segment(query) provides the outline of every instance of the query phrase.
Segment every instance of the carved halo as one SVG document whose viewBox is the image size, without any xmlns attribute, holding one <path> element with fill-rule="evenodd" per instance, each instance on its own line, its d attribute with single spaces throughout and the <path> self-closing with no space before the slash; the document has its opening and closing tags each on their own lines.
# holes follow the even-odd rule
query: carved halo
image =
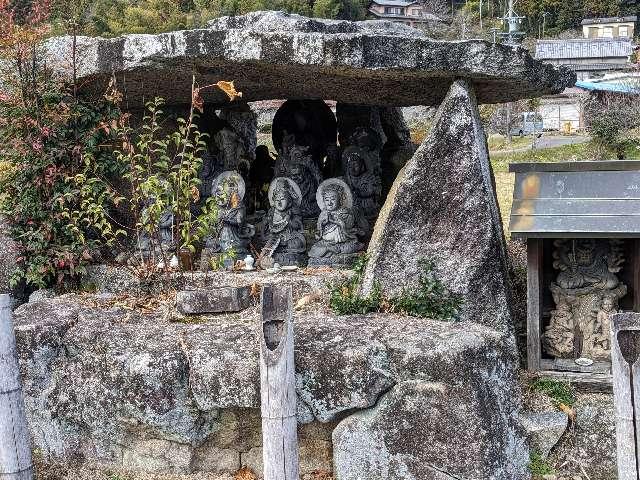
<svg viewBox="0 0 640 480">
<path fill-rule="evenodd" d="M 212 195 L 215 195 L 220 185 L 222 185 L 226 192 L 226 186 L 229 182 L 233 182 L 238 186 L 238 191 L 239 201 L 241 202 L 244 198 L 246 188 L 244 180 L 240 174 L 236 171 L 225 171 L 216 177 L 212 183 L 212 189 L 211 191 Z"/>
<path fill-rule="evenodd" d="M 338 178 L 331 178 L 322 182 L 319 186 L 316 192 L 316 199 L 317 203 L 321 210 L 325 210 L 325 205 L 323 197 L 323 193 L 326 188 L 331 185 L 337 185 L 341 188 L 343 192 L 342 199 L 342 206 L 348 208 L 352 208 L 353 204 L 353 198 L 351 190 L 347 184 L 342 180 Z"/>
<path fill-rule="evenodd" d="M 274 207 L 274 198 L 277 184 L 280 182 L 284 182 L 288 183 L 290 192 L 293 194 L 292 198 L 296 206 L 300 207 L 302 200 L 302 195 L 301 191 L 299 187 L 295 181 L 287 177 L 276 177 L 271 183 L 268 192 L 268 197 L 270 205 Z"/>
</svg>

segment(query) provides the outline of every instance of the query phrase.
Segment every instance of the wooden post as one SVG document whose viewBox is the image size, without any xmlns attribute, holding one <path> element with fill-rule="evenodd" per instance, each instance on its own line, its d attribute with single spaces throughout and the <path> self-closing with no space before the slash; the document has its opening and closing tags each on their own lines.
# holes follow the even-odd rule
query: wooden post
<svg viewBox="0 0 640 480">
<path fill-rule="evenodd" d="M 620 313 L 612 316 L 611 329 L 611 353 L 614 396 L 616 415 L 616 429 L 618 472 L 618 480 L 639 480 L 640 467 L 640 314 L 634 313 Z"/>
<path fill-rule="evenodd" d="M 9 295 L 3 293 L 0 297 L 0 480 L 33 480 L 33 474 L 31 450 L 22 394 L 11 308 L 11 299 Z"/>
<path fill-rule="evenodd" d="M 527 238 L 527 259 L 528 263 L 527 268 L 527 350 L 528 370 L 534 372 L 540 370 L 541 348 L 541 335 L 543 330 L 541 326 L 542 316 L 542 283 L 543 239 L 533 238 Z"/>
<path fill-rule="evenodd" d="M 264 480 L 299 480 L 299 458 L 297 432 L 293 328 L 292 315 L 292 291 L 290 286 L 280 287 L 265 285 L 262 291 L 262 313 L 259 329 L 260 351 L 261 398 L 262 420 Z"/>
</svg>

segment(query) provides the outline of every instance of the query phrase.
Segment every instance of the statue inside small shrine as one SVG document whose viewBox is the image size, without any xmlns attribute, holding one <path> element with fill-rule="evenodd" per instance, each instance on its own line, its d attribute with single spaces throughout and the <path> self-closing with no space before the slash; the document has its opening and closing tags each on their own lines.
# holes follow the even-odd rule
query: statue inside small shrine
<svg viewBox="0 0 640 480">
<path fill-rule="evenodd" d="M 343 162 L 346 182 L 353 194 L 354 208 L 357 212 L 363 215 L 367 220 L 370 226 L 374 224 L 380 208 L 380 201 L 382 190 L 382 185 L 380 176 L 375 167 L 376 160 L 369 151 L 359 147 L 354 146 L 350 146 L 343 152 Z"/>
<path fill-rule="evenodd" d="M 217 226 L 214 232 L 206 238 L 202 255 L 202 261 L 203 269 L 208 269 L 208 261 L 215 254 L 229 255 L 232 251 L 236 258 L 249 253 L 249 243 L 255 232 L 255 228 L 246 222 L 246 211 L 243 201 L 245 193 L 245 183 L 241 175 L 236 171 L 228 171 L 219 175 L 213 182 L 213 194 L 219 209 Z"/>
<path fill-rule="evenodd" d="M 334 178 L 323 181 L 318 188 L 316 196 L 317 203 L 321 210 L 317 223 L 316 242 L 309 251 L 309 265 L 324 265 L 338 267 L 351 266 L 357 257 L 358 253 L 364 251 L 364 246 L 357 238 L 365 233 L 360 230 L 353 209 L 353 198 L 349 186 L 342 180 Z"/>
<path fill-rule="evenodd" d="M 543 336 L 543 345 L 547 353 L 558 358 L 573 358 L 584 357 L 594 360 L 608 360 L 610 355 L 609 328 L 609 316 L 618 309 L 618 301 L 627 294 L 627 286 L 620 282 L 616 274 L 621 271 L 624 260 L 624 245 L 622 240 L 586 239 L 562 239 L 554 241 L 554 267 L 560 271 L 555 282 L 549 285 L 557 308 L 552 311 L 550 323 Z"/>
<path fill-rule="evenodd" d="M 371 160 L 371 166 L 374 172 L 379 175 L 381 167 L 381 152 L 383 147 L 380 135 L 373 129 L 369 127 L 357 127 L 351 134 L 348 139 L 348 146 L 357 147 L 368 153 L 368 156 Z"/>
<path fill-rule="evenodd" d="M 276 160 L 275 173 L 276 177 L 286 177 L 292 179 L 300 188 L 302 196 L 301 211 L 304 218 L 316 218 L 319 212 L 315 197 L 316 191 L 322 179 L 322 175 L 320 170 L 316 163 L 308 152 L 308 148 L 295 144 L 295 137 L 285 133 L 282 146 Z"/>
<path fill-rule="evenodd" d="M 265 265 L 261 260 L 270 259 L 269 264 L 277 263 L 281 265 L 303 265 L 306 260 L 306 241 L 303 230 L 303 221 L 300 209 L 302 198 L 301 190 L 294 181 L 285 177 L 278 177 L 271 183 L 268 194 L 271 206 L 266 218 L 267 228 L 266 234 L 267 242 L 260 255 L 261 264 Z"/>
<path fill-rule="evenodd" d="M 225 171 L 237 170 L 241 162 L 251 164 L 251 159 L 245 148 L 244 144 L 238 134 L 229 127 L 224 127 L 214 135 L 214 140 L 219 152 L 220 163 Z"/>
</svg>

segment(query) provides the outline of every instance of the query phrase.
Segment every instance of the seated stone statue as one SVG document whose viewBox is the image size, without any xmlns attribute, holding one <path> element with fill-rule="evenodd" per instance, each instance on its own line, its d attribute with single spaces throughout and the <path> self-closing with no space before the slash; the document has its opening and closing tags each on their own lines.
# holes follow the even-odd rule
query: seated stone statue
<svg viewBox="0 0 640 480">
<path fill-rule="evenodd" d="M 369 152 L 359 147 L 350 146 L 343 152 L 343 162 L 346 182 L 353 192 L 354 208 L 365 217 L 371 226 L 374 223 L 380 208 L 380 198 L 382 190 L 382 185 L 380 176 L 376 173 L 374 164 L 375 160 Z"/>
<path fill-rule="evenodd" d="M 219 210 L 217 228 L 209 236 L 205 238 L 205 242 L 201 264 L 205 270 L 209 268 L 207 264 L 213 254 L 229 254 L 234 251 L 236 259 L 247 254 L 249 243 L 255 232 L 255 228 L 246 222 L 246 211 L 243 202 L 245 191 L 244 181 L 239 173 L 235 171 L 229 171 L 221 174 L 213 181 L 213 193 Z"/>
<path fill-rule="evenodd" d="M 275 175 L 279 177 L 285 177 L 290 178 L 299 186 L 302 196 L 301 211 L 304 218 L 315 218 L 319 212 L 315 199 L 316 190 L 319 184 L 322 179 L 322 175 L 316 163 L 308 152 L 308 148 L 293 144 L 293 136 L 289 135 L 285 133 L 282 148 L 278 154 L 275 167 Z"/>
<path fill-rule="evenodd" d="M 309 265 L 323 265 L 339 267 L 344 266 L 351 266 L 357 257 L 358 253 L 364 250 L 364 245 L 358 240 L 358 236 L 364 233 L 358 227 L 353 208 L 352 194 L 347 184 L 340 179 L 328 179 L 319 186 L 316 197 L 318 205 L 321 210 L 317 223 L 316 242 L 309 251 Z"/>
<path fill-rule="evenodd" d="M 306 241 L 303 231 L 303 223 L 300 208 L 302 197 L 300 189 L 293 180 L 285 177 L 280 177 L 273 180 L 269 189 L 269 199 L 271 207 L 267 215 L 267 242 L 261 254 L 261 259 L 271 257 L 275 263 L 282 265 L 302 265 L 306 259 Z"/>
</svg>

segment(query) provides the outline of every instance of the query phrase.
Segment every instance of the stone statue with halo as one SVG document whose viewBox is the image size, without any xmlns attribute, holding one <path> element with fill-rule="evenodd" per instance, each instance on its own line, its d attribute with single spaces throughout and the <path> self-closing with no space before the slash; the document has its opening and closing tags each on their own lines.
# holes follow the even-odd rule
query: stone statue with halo
<svg viewBox="0 0 640 480">
<path fill-rule="evenodd" d="M 281 265 L 303 265 L 306 260 L 306 241 L 303 230 L 304 230 L 301 210 L 302 194 L 299 187 L 291 178 L 279 177 L 273 180 L 268 191 L 269 200 L 271 207 L 268 212 L 266 220 L 266 232 L 267 242 L 260 255 L 260 264 L 264 267 L 268 267 L 275 262 Z"/>
<path fill-rule="evenodd" d="M 353 265 L 359 253 L 364 250 L 364 245 L 357 239 L 364 234 L 359 227 L 353 208 L 353 198 L 350 188 L 343 180 L 332 178 L 321 183 L 316 194 L 316 199 L 321 211 L 317 223 L 316 242 L 309 251 L 309 266 L 317 266 L 348 267 Z"/>
<path fill-rule="evenodd" d="M 245 184 L 241 175 L 236 171 L 222 172 L 213 182 L 212 191 L 219 209 L 218 220 L 215 230 L 205 238 L 205 243 L 202 255 L 201 265 L 204 270 L 208 270 L 210 258 L 215 255 L 229 255 L 233 252 L 236 258 L 249 253 L 249 243 L 255 232 L 254 226 L 246 223 L 246 211 L 243 202 L 245 191 Z"/>
</svg>

